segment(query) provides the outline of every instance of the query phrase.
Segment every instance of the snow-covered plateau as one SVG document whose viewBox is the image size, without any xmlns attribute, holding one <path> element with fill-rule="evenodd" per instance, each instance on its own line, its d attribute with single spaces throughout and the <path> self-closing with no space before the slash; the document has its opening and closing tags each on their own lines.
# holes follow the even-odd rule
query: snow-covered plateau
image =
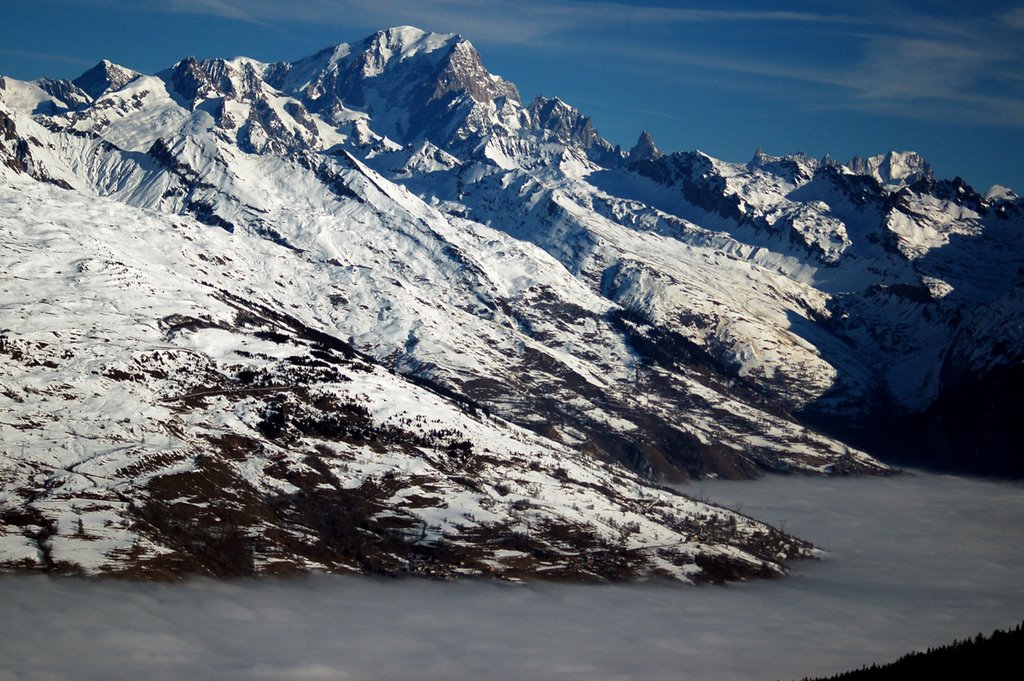
<svg viewBox="0 0 1024 681">
<path fill-rule="evenodd" d="M 706 477 L 747 478 L 771 471 L 824 475 L 889 473 L 891 458 L 976 471 L 1020 475 L 1019 422 L 1010 411 L 1024 371 L 1024 199 L 1002 186 L 982 196 L 960 180 L 936 180 L 926 160 L 911 152 L 837 161 L 759 153 L 747 164 L 725 163 L 699 152 L 663 153 L 646 132 L 628 153 L 603 140 L 587 117 L 558 98 L 523 103 L 515 85 L 487 71 L 474 47 L 462 37 L 401 26 L 288 63 L 187 58 L 152 76 L 104 61 L 74 80 L 0 81 L 0 564 L 34 570 L 164 576 L 188 572 L 228 575 L 316 570 L 611 579 L 659 575 L 689 582 L 784 573 L 786 560 L 815 554 L 811 546 L 750 518 L 685 497 L 658 484 Z"/>
</svg>

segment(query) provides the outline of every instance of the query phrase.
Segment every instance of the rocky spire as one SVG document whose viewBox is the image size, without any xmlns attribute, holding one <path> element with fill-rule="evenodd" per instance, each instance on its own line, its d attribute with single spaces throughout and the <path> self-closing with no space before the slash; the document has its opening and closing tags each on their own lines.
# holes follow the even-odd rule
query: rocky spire
<svg viewBox="0 0 1024 681">
<path fill-rule="evenodd" d="M 630 151 L 626 162 L 632 162 L 644 160 L 652 160 L 663 156 L 662 152 L 658 149 L 651 135 L 645 129 L 640 135 L 637 142 Z"/>
</svg>

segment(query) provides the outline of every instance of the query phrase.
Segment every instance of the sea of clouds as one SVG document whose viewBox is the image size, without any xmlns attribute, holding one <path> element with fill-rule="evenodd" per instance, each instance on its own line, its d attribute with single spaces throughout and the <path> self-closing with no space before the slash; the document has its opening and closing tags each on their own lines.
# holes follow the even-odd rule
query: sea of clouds
<svg viewBox="0 0 1024 681">
<path fill-rule="evenodd" d="M 188 580 L 174 585 L 17 576 L 0 577 L 0 679 L 154 679 L 702 679 L 794 679 L 892 659 L 909 650 L 1010 626 L 1024 619 L 1024 485 L 922 474 L 889 478 L 820 480 L 801 477 L 774 477 L 752 482 L 701 482 L 683 491 L 740 510 L 814 542 L 828 552 L 822 560 L 797 563 L 787 579 L 695 588 L 662 584 L 604 585 L 449 583 L 323 576 L 295 580 Z"/>
</svg>

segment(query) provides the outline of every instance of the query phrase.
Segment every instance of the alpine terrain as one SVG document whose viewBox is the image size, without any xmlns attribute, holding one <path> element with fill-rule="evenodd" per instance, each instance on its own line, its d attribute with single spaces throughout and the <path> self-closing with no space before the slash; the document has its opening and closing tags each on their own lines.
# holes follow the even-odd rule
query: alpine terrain
<svg viewBox="0 0 1024 681">
<path fill-rule="evenodd" d="M 1024 468 L 1014 451 L 1023 429 L 1009 411 L 1024 375 L 1024 199 L 1000 187 L 983 196 L 960 180 L 936 179 L 927 161 L 911 151 L 837 161 L 758 153 L 746 164 L 723 163 L 700 152 L 663 153 L 646 131 L 628 152 L 602 139 L 589 118 L 556 97 L 523 103 L 515 85 L 487 71 L 469 40 L 400 26 L 287 63 L 187 58 L 152 76 L 104 61 L 72 81 L 0 79 L 0 564 L 36 570 L 141 575 L 283 573 L 316 569 L 425 574 L 606 579 L 659 575 L 690 582 L 782 573 L 785 560 L 814 554 L 811 546 L 744 516 L 679 495 L 655 484 L 709 476 L 740 478 L 773 471 L 823 475 L 888 473 L 886 460 L 1018 476 Z"/>
</svg>

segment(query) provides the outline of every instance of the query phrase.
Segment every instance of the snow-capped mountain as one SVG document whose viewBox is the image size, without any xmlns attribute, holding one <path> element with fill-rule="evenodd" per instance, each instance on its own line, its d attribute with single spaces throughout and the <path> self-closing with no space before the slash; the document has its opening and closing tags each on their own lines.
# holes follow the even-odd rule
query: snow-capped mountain
<svg viewBox="0 0 1024 681">
<path fill-rule="evenodd" d="M 314 566 L 457 571 L 521 574 L 551 570 L 596 575 L 659 573 L 703 579 L 777 568 L 780 557 L 807 550 L 777 533 L 645 486 L 640 478 L 747 477 L 772 469 L 834 474 L 889 470 L 861 449 L 913 448 L 922 429 L 961 452 L 981 405 L 946 406 L 961 387 L 998 379 L 1012 392 L 1021 360 L 1022 200 L 1008 190 L 982 197 L 960 181 L 935 180 L 928 163 L 912 152 L 850 161 L 758 154 L 747 164 L 725 163 L 698 152 L 664 154 L 646 131 L 628 153 L 602 139 L 587 116 L 555 97 L 523 104 L 516 86 L 486 70 L 477 51 L 464 38 L 402 26 L 289 63 L 187 58 L 151 77 L 105 61 L 73 81 L 0 79 L 0 172 L 4 179 L 5 297 L 1 352 L 6 356 L 0 405 L 8 552 L 51 566 L 75 563 L 75 532 L 110 544 L 90 565 L 160 571 L 181 564 L 217 572 L 205 548 L 230 540 L 244 567 L 272 571 Z M 1010 452 L 1015 426 L 1001 400 L 987 406 L 985 448 Z M 325 518 L 348 508 L 344 532 Z M 689 547 L 666 557 L 665 545 Z"/>
<path fill-rule="evenodd" d="M 853 173 L 872 177 L 882 184 L 895 189 L 912 184 L 921 180 L 930 180 L 935 178 L 929 163 L 920 155 L 914 152 L 898 152 L 892 151 L 886 154 L 873 156 L 868 158 L 853 157 L 845 166 Z"/>
</svg>

